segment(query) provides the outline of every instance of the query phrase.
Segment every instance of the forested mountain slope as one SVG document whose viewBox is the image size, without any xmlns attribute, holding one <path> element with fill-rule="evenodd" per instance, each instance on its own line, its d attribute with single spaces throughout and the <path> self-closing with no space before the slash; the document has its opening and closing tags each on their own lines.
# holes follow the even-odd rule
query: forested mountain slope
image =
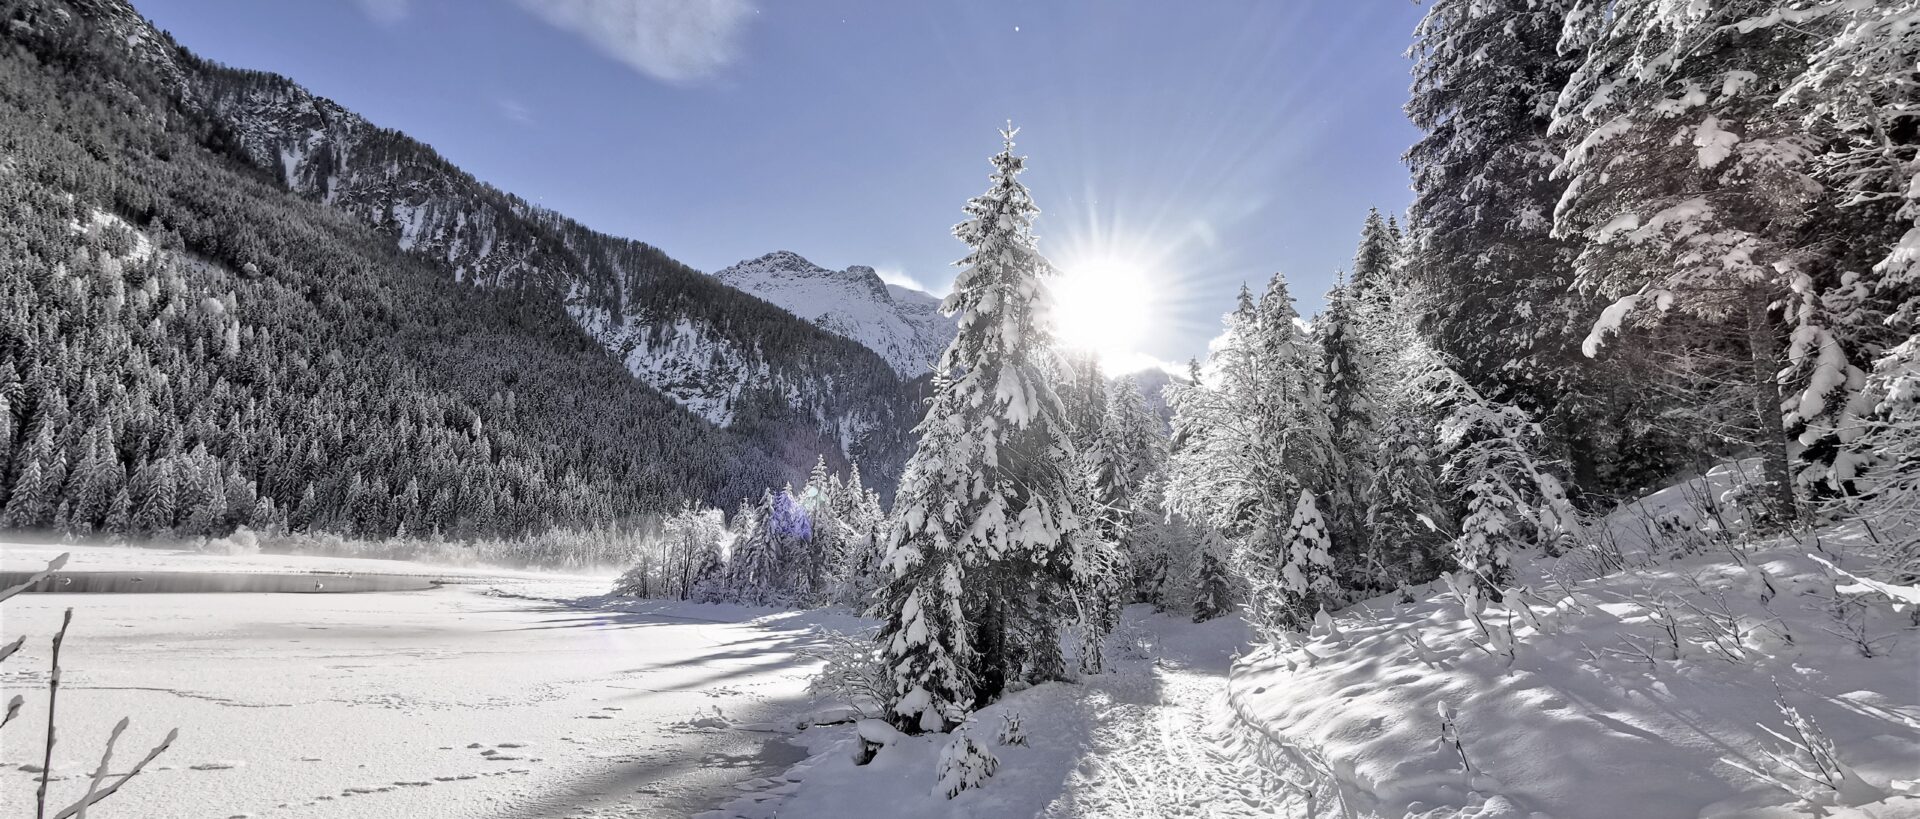
<svg viewBox="0 0 1920 819">
<path fill-rule="evenodd" d="M 171 44 L 121 1 L 0 3 L 0 210 L 0 527 L 210 534 L 235 525 L 310 527 L 363 535 L 495 535 L 623 522 L 696 498 L 723 504 L 804 473 L 818 452 L 850 452 L 887 481 L 911 422 L 912 398 L 878 356 L 684 267 L 648 245 L 602 236 L 480 184 L 412 140 L 381 130 L 277 77 L 213 67 Z"/>
<path fill-rule="evenodd" d="M 71 0 L 82 26 L 97 30 L 101 43 L 125 44 L 138 68 L 185 113 L 204 119 L 220 133 L 211 144 L 254 165 L 295 193 L 371 222 L 405 249 L 444 262 L 456 277 L 488 286 L 535 288 L 563 299 L 568 314 L 648 384 L 709 420 L 722 425 L 767 414 L 766 398 L 792 409 L 794 418 L 808 418 L 825 439 L 842 442 L 845 456 L 881 461 L 911 424 L 911 411 L 886 363 L 844 339 L 818 331 L 771 305 L 721 285 L 643 242 L 607 236 L 478 181 L 408 135 L 382 128 L 278 75 L 227 68 L 197 58 L 154 29 L 123 0 Z M 28 6 L 55 5 L 54 0 L 38 0 Z"/>
</svg>

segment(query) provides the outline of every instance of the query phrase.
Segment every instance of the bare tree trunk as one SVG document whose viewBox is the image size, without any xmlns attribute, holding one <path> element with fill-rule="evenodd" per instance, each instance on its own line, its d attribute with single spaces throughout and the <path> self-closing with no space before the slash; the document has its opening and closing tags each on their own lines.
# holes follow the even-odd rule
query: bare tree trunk
<svg viewBox="0 0 1920 819">
<path fill-rule="evenodd" d="M 1762 483 L 1756 495 L 1772 526 L 1784 526 L 1797 518 L 1797 508 L 1793 488 L 1786 432 L 1783 426 L 1781 405 L 1784 399 L 1778 381 L 1778 374 L 1784 363 L 1778 338 L 1768 314 L 1768 298 L 1764 289 L 1752 288 L 1745 298 L 1747 336 L 1751 373 L 1751 400 L 1756 430 L 1754 446 L 1762 461 Z"/>
</svg>

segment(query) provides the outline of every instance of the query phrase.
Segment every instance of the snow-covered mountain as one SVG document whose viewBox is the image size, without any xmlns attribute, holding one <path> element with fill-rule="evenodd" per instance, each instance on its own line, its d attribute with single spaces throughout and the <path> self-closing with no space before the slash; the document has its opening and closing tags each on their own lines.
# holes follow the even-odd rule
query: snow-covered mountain
<svg viewBox="0 0 1920 819">
<path fill-rule="evenodd" d="M 926 372 L 957 331 L 951 318 L 939 314 L 940 299 L 924 292 L 884 283 L 870 266 L 853 266 L 837 271 L 821 267 L 795 253 L 783 250 L 738 263 L 713 274 L 719 281 L 773 303 L 823 329 L 855 341 L 879 354 L 898 374 L 910 379 Z"/>
<path fill-rule="evenodd" d="M 181 108 L 216 124 L 222 148 L 296 194 L 383 230 L 403 249 L 440 263 L 458 280 L 523 293 L 545 305 L 556 303 L 640 380 L 717 426 L 737 426 L 782 445 L 799 446 L 801 437 L 838 448 L 879 475 L 890 471 L 909 445 L 917 411 L 896 370 L 915 353 L 908 349 L 882 360 L 832 328 L 828 333 L 766 302 L 719 283 L 643 242 L 604 234 L 480 181 L 406 134 L 384 128 L 278 74 L 231 69 L 194 57 L 152 26 L 124 0 L 32 0 L 21 14 L 50 30 L 77 24 L 102 32 L 160 81 Z M 887 295 L 875 278 L 878 300 Z"/>
</svg>

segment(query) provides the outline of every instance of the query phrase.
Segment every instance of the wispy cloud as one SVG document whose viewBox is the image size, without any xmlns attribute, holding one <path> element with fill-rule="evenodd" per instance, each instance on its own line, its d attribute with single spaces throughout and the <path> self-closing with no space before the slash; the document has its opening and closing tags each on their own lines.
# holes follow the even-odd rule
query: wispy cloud
<svg viewBox="0 0 1920 819">
<path fill-rule="evenodd" d="M 407 18 L 411 12 L 411 0 L 354 0 L 356 4 L 366 16 L 378 24 L 390 26 L 398 24 Z"/>
<path fill-rule="evenodd" d="M 583 38 L 600 51 L 649 76 L 668 83 L 686 84 L 710 75 L 732 62 L 737 54 L 740 36 L 755 10 L 749 0 L 516 0 L 520 6 L 549 24 Z"/>
<path fill-rule="evenodd" d="M 525 105 L 514 99 L 503 97 L 495 100 L 496 107 L 503 117 L 520 124 L 531 124 L 533 119 L 531 110 Z"/>
<path fill-rule="evenodd" d="M 878 268 L 875 274 L 885 283 L 908 288 L 935 295 L 940 295 L 935 289 L 898 269 Z"/>
</svg>

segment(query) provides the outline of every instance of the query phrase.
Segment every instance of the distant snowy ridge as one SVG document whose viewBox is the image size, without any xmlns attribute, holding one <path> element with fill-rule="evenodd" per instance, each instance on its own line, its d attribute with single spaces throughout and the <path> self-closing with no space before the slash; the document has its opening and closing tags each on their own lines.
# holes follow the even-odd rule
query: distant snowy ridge
<svg viewBox="0 0 1920 819">
<path fill-rule="evenodd" d="M 939 313 L 940 299 L 920 291 L 884 283 L 870 266 L 851 266 L 838 272 L 820 266 L 793 252 L 781 250 L 738 263 L 712 274 L 721 282 L 771 302 L 825 330 L 857 342 L 879 354 L 900 375 L 908 379 L 926 373 L 957 332 L 953 320 Z"/>
</svg>

